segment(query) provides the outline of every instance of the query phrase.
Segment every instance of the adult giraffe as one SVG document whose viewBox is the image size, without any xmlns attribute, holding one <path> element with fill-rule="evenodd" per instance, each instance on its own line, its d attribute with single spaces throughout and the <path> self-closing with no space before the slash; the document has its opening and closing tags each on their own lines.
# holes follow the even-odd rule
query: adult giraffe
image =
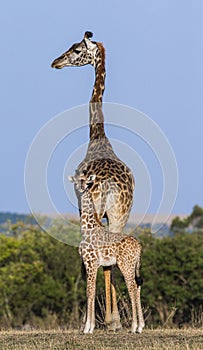
<svg viewBox="0 0 203 350">
<path fill-rule="evenodd" d="M 77 169 L 80 173 L 84 170 L 89 177 L 92 173 L 96 175 L 96 180 L 91 189 L 91 193 L 98 219 L 106 218 L 109 231 L 115 233 L 120 233 L 127 222 L 133 202 L 134 180 L 132 173 L 128 167 L 117 157 L 105 133 L 104 126 L 104 118 L 102 108 L 102 100 L 105 87 L 105 50 L 102 43 L 91 41 L 93 33 L 86 31 L 83 40 L 79 43 L 73 44 L 70 49 L 54 60 L 51 66 L 58 69 L 68 66 L 82 66 L 90 64 L 95 68 L 95 81 L 91 98 L 89 105 L 89 117 L 90 139 L 86 155 L 83 161 L 79 165 Z M 104 268 L 106 301 L 106 313 L 105 322 L 109 329 L 117 329 L 121 328 L 120 319 L 117 306 L 115 284 L 112 276 L 110 267 Z M 81 207 L 80 196 L 75 186 L 75 191 L 78 199 L 79 211 Z M 111 292 L 112 294 L 112 312 L 111 309 Z"/>
</svg>

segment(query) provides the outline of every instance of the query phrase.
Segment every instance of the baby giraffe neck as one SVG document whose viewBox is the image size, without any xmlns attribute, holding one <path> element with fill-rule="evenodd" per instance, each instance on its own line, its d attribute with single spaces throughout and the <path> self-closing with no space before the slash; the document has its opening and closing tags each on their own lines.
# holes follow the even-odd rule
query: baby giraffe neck
<svg viewBox="0 0 203 350">
<path fill-rule="evenodd" d="M 82 195 L 81 200 L 81 230 L 83 235 L 86 234 L 91 230 L 97 226 L 98 224 L 96 217 L 96 213 L 92 199 L 91 194 L 87 191 Z"/>
</svg>

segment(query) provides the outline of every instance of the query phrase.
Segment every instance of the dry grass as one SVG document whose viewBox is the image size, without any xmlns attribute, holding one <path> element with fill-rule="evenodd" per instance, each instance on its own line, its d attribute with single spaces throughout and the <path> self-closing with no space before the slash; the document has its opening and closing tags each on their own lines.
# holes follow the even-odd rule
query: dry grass
<svg viewBox="0 0 203 350">
<path fill-rule="evenodd" d="M 47 331 L 0 331 L 0 350 L 66 350 L 76 349 L 80 350 L 95 349 L 103 350 L 104 349 L 132 349 L 147 350 L 151 349 L 160 350 L 198 350 L 203 349 L 203 331 L 201 330 L 190 329 L 184 330 L 175 330 L 158 329 L 154 330 L 144 330 L 142 334 L 131 334 L 126 331 L 123 331 L 119 333 L 108 333 L 99 331 L 95 331 L 94 335 L 83 335 L 76 331 L 71 332 L 59 330 Z"/>
</svg>

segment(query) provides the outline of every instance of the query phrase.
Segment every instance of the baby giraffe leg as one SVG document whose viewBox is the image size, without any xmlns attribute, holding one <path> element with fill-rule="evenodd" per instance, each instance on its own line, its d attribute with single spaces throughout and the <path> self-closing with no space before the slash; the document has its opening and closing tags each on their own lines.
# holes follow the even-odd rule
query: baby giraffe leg
<svg viewBox="0 0 203 350">
<path fill-rule="evenodd" d="M 87 333 L 93 333 L 93 331 L 95 327 L 95 297 L 96 285 L 96 281 L 97 269 L 95 269 L 88 272 L 87 273 L 87 316 L 84 331 L 82 332 Z"/>
<path fill-rule="evenodd" d="M 129 295 L 131 301 L 132 311 L 132 319 L 131 332 L 134 333 L 137 331 L 137 320 L 136 303 L 136 290 L 137 288 L 136 283 L 134 278 L 130 279 L 132 280 L 127 280 L 126 278 L 126 283 Z"/>
<path fill-rule="evenodd" d="M 137 287 L 136 296 L 136 304 L 138 315 L 138 327 L 137 332 L 140 333 L 141 333 L 143 328 L 144 328 L 145 324 L 142 310 L 141 303 L 140 294 L 141 290 L 141 286 L 139 286 Z"/>
<path fill-rule="evenodd" d="M 137 329 L 137 323 L 136 304 L 136 291 L 135 272 L 130 265 L 126 264 L 126 262 L 124 256 L 120 257 L 119 257 L 117 261 L 117 264 L 120 270 L 123 275 L 128 291 L 129 296 L 131 301 L 132 313 L 132 324 L 131 329 L 132 333 L 135 333 Z"/>
</svg>

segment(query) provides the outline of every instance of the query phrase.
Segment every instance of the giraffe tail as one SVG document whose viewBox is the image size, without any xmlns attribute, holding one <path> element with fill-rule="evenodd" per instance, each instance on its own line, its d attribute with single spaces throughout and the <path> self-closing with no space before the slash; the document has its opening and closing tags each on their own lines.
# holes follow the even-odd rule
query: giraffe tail
<svg viewBox="0 0 203 350">
<path fill-rule="evenodd" d="M 141 256 L 139 256 L 136 266 L 135 271 L 135 280 L 138 287 L 142 285 L 143 283 L 143 279 L 140 275 L 140 266 L 141 262 L 140 259 L 141 261 Z"/>
<path fill-rule="evenodd" d="M 86 269 L 83 261 L 82 259 L 81 270 L 81 275 L 83 280 L 86 281 Z"/>
<path fill-rule="evenodd" d="M 135 279 L 135 280 L 137 284 L 137 286 L 141 286 L 143 283 L 143 278 L 141 276 L 137 276 L 136 274 Z"/>
</svg>

